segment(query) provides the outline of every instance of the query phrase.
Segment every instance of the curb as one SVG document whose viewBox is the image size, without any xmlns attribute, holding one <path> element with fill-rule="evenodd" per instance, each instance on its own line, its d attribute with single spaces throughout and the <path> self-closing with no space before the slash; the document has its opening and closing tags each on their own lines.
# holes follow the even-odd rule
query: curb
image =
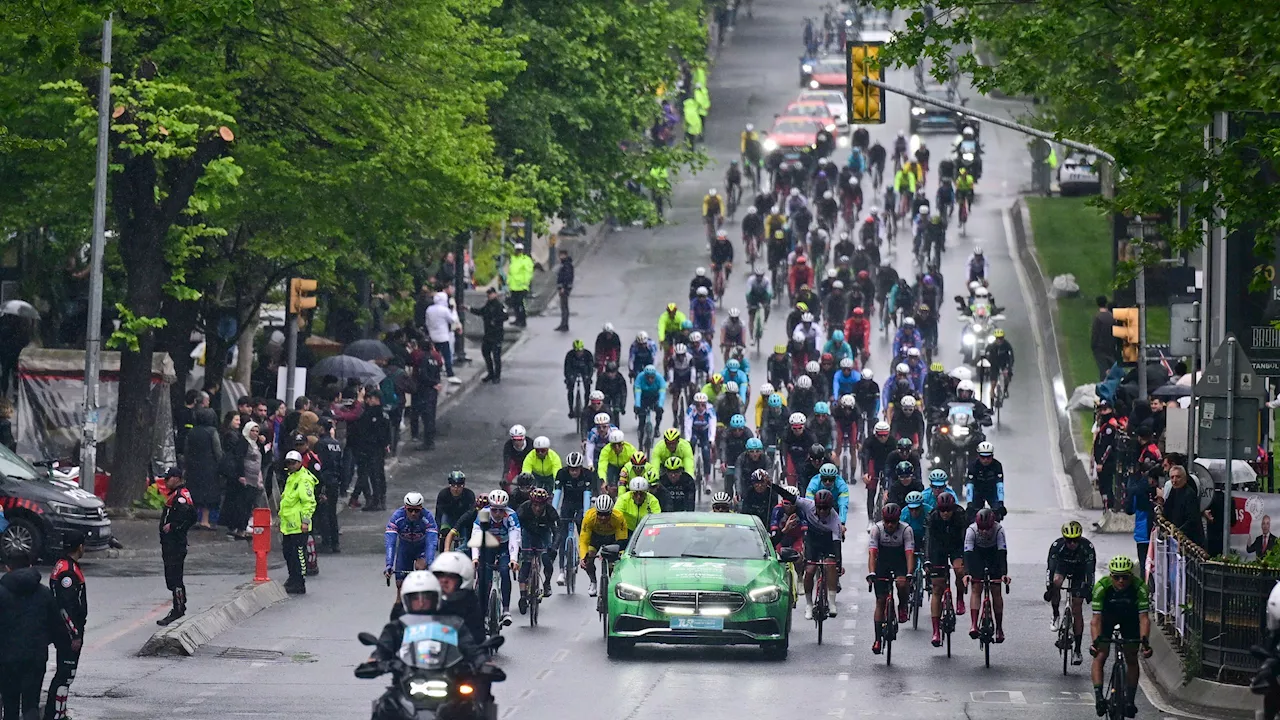
<svg viewBox="0 0 1280 720">
<path fill-rule="evenodd" d="M 1065 398 L 1058 398 L 1057 387 L 1063 384 L 1062 361 L 1056 330 L 1058 322 L 1056 302 L 1049 300 L 1048 285 L 1034 251 L 1034 245 L 1028 209 L 1022 199 L 1017 199 L 1009 210 L 1013 235 L 1012 239 L 1016 249 L 1014 260 L 1022 267 L 1032 295 L 1029 309 L 1035 321 L 1032 326 L 1037 342 L 1045 350 L 1043 356 L 1047 380 L 1050 384 L 1050 397 L 1054 399 L 1055 405 L 1048 414 L 1052 417 L 1052 430 L 1056 431 L 1064 471 L 1070 479 L 1078 503 L 1081 508 L 1100 509 L 1102 500 L 1094 488 L 1088 469 L 1088 456 L 1079 449 L 1074 414 L 1061 409 L 1065 404 Z"/>
<path fill-rule="evenodd" d="M 1154 652 L 1152 658 L 1139 660 L 1143 667 L 1143 680 L 1150 679 L 1165 701 L 1175 705 L 1174 710 L 1182 712 L 1181 706 L 1194 713 L 1213 718 L 1239 717 L 1252 719 L 1259 702 L 1246 686 L 1232 685 L 1195 678 L 1185 683 L 1182 665 L 1182 655 L 1170 642 L 1162 629 L 1156 628 L 1149 638 Z"/>
<path fill-rule="evenodd" d="M 243 622 L 265 609 L 288 598 L 282 585 L 274 581 L 262 583 L 247 583 L 237 588 L 229 599 L 221 601 L 203 612 L 182 619 L 176 623 L 158 631 L 147 641 L 137 654 L 142 657 L 167 656 L 191 656 L 198 648 L 207 643 L 219 634 Z"/>
</svg>

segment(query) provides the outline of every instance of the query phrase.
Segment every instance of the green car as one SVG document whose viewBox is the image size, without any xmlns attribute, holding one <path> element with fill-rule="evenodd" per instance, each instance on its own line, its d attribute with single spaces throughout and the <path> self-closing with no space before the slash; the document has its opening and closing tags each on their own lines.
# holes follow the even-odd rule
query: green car
<svg viewBox="0 0 1280 720">
<path fill-rule="evenodd" d="M 753 515 L 697 512 L 675 512 L 646 516 L 632 535 L 625 552 L 613 546 L 618 558 L 606 590 L 608 606 L 604 629 L 609 657 L 623 656 L 637 643 L 729 645 L 733 644 L 758 644 L 771 659 L 786 659 L 792 615 L 786 563 L 798 558 L 794 550 L 784 548 L 782 558 L 776 553 L 760 520 Z"/>
</svg>

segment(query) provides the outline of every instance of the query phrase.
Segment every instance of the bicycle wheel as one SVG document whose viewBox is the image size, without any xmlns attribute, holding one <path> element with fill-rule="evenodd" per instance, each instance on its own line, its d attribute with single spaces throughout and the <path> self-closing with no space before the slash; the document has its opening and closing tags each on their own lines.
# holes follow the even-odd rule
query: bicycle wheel
<svg viewBox="0 0 1280 720">
<path fill-rule="evenodd" d="M 578 565 L 580 561 L 578 549 L 578 539 L 575 525 L 571 526 L 566 535 L 566 546 L 564 550 L 565 571 L 565 582 L 566 594 L 571 595 L 575 594 L 576 588 L 576 577 L 578 573 Z"/>
<path fill-rule="evenodd" d="M 1113 661 L 1108 690 L 1106 695 L 1107 699 L 1107 714 L 1108 720 L 1124 720 L 1125 715 L 1124 711 L 1126 703 L 1125 663 L 1122 653 L 1117 653 L 1117 657 Z"/>
<path fill-rule="evenodd" d="M 913 580 L 915 586 L 912 593 L 912 608 L 911 617 L 913 630 L 918 630 L 920 609 L 923 602 L 922 573 L 917 572 Z"/>
<path fill-rule="evenodd" d="M 826 591 L 825 578 L 814 580 L 820 584 L 816 592 L 817 596 L 813 613 L 817 631 L 817 641 L 819 645 L 823 645 L 823 627 L 827 612 L 826 599 Z"/>
<path fill-rule="evenodd" d="M 501 635 L 501 604 L 498 586 L 501 581 L 496 572 L 494 572 L 490 581 L 490 587 L 488 607 L 488 615 L 490 636 Z"/>
<path fill-rule="evenodd" d="M 530 627 L 537 627 L 538 607 L 542 597 L 541 562 L 540 553 L 532 553 L 530 559 L 531 564 L 527 591 L 528 595 Z"/>
<path fill-rule="evenodd" d="M 890 630 L 884 633 L 885 637 L 883 638 L 884 648 L 884 652 L 886 659 L 886 666 L 891 666 L 892 662 L 892 654 L 893 638 L 894 632 Z M 887 621 L 885 624 L 887 631 L 890 624 Z M 890 608 L 889 612 L 894 611 Z"/>
</svg>

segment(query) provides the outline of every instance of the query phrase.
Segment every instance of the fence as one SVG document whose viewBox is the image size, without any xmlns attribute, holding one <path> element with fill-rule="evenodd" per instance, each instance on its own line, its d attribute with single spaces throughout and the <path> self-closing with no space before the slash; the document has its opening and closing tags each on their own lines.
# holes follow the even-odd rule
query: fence
<svg viewBox="0 0 1280 720">
<path fill-rule="evenodd" d="M 1250 654 L 1249 647 L 1259 641 L 1263 628 L 1268 594 L 1280 578 L 1280 570 L 1210 561 L 1202 550 L 1161 518 L 1152 539 L 1151 599 L 1156 621 L 1168 631 L 1188 660 L 1190 673 L 1211 680 L 1244 684 L 1259 667 L 1259 661 Z"/>
</svg>

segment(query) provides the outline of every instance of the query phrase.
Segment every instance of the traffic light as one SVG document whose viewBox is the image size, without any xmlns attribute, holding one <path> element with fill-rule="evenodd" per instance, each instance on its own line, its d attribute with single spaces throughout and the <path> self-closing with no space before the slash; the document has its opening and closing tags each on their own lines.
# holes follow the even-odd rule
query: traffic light
<svg viewBox="0 0 1280 720">
<path fill-rule="evenodd" d="M 885 124 L 884 105 L 884 89 L 864 84 L 863 79 L 882 81 L 882 74 L 878 59 L 883 43 L 875 42 L 860 42 L 848 41 L 846 45 L 847 58 L 847 80 L 848 116 L 850 124 Z"/>
<path fill-rule="evenodd" d="M 312 279 L 294 278 L 290 280 L 289 301 L 288 309 L 290 314 L 296 315 L 305 310 L 315 308 L 317 303 L 316 299 L 313 294 L 317 288 L 317 281 Z"/>
<path fill-rule="evenodd" d="M 1115 308 L 1112 312 L 1115 322 L 1113 329 L 1113 336 L 1122 340 L 1122 361 L 1127 362 L 1137 362 L 1138 358 L 1140 333 L 1139 328 L 1139 308 Z"/>
</svg>

